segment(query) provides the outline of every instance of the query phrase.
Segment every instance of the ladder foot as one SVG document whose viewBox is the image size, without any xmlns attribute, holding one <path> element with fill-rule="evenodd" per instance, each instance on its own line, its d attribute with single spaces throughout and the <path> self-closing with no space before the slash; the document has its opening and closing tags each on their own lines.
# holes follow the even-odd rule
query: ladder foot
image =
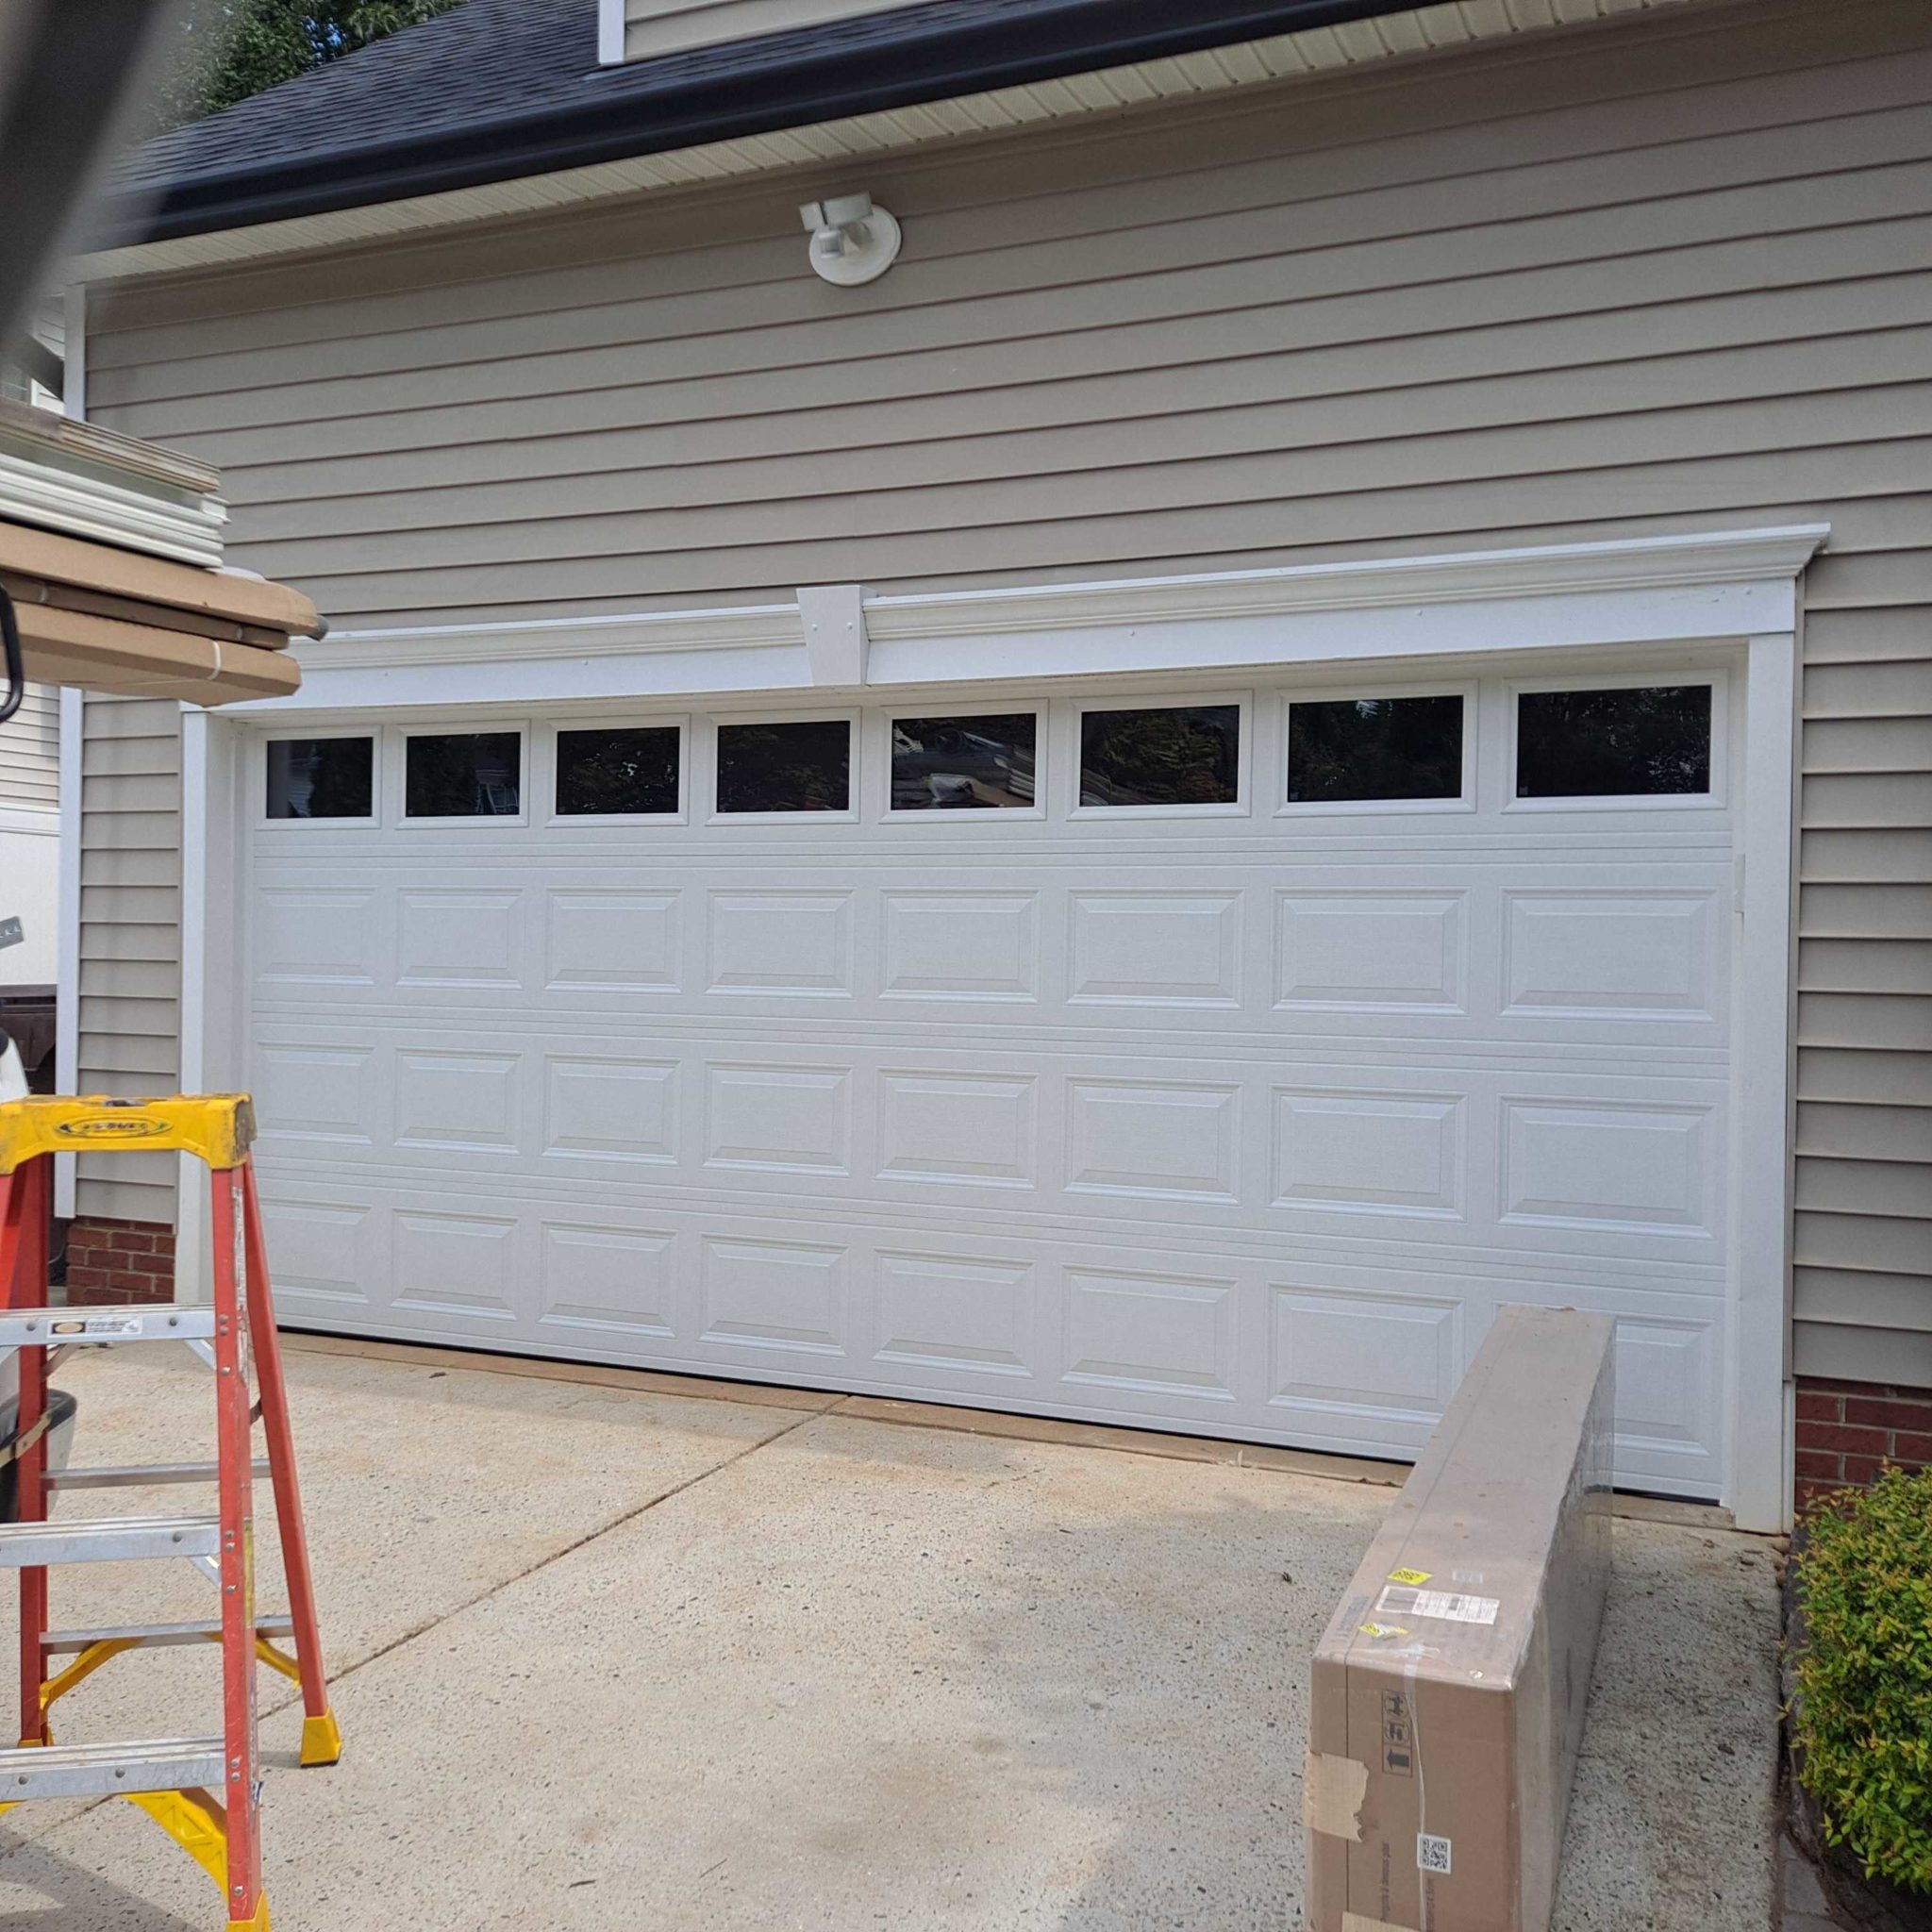
<svg viewBox="0 0 1932 1932">
<path fill-rule="evenodd" d="M 231 1919 L 228 1923 L 228 1932 L 270 1932 L 270 1922 L 267 1899 L 263 1896 L 255 1914 L 246 1920 Z"/>
<path fill-rule="evenodd" d="M 318 1715 L 305 1717 L 299 1762 L 305 1768 L 327 1766 L 339 1761 L 342 1747 L 340 1727 L 331 1709 Z"/>
</svg>

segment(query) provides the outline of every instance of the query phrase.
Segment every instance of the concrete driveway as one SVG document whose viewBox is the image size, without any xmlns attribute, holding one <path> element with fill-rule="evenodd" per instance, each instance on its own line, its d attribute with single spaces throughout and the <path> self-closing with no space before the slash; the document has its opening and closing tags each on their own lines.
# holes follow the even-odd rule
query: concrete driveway
<svg viewBox="0 0 1932 1932">
<path fill-rule="evenodd" d="M 1297 1458 L 1077 1430 L 994 1433 L 909 1425 L 891 1406 L 588 1370 L 588 1380 L 305 1344 L 289 1357 L 343 1761 L 327 1772 L 292 1769 L 298 1713 L 267 1675 L 266 1875 L 277 1932 L 860 1931 L 1017 1932 L 1285 1932 L 1302 1922 L 1301 1774 L 1308 1653 L 1393 1491 L 1296 1472 Z M 1624 1520 L 1557 1921 L 1566 1932 L 1763 1932 L 1770 1915 L 1775 1591 L 1764 1544 L 1706 1524 Z M 225 1924 L 213 1888 L 129 1805 L 26 1807 L 0 1824 L 0 1932 L 180 1932 Z M 125 1351 L 73 1361 L 58 1376 L 83 1403 L 76 1462 L 197 1455 L 208 1384 L 186 1351 Z M 216 1729 L 215 1650 L 124 1657 L 60 1706 L 62 1737 L 128 1737 Z M 208 1587 L 185 1564 L 56 1574 L 56 1623 L 210 1614 Z M 263 1536 L 263 1601 L 278 1606 L 273 1537 Z M 130 1510 L 169 1507 L 149 1492 L 122 1492 Z"/>
</svg>

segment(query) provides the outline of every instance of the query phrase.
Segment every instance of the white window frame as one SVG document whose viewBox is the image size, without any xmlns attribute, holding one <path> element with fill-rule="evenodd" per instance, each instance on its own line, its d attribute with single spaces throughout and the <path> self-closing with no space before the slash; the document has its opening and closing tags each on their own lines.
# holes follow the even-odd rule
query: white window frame
<svg viewBox="0 0 1932 1932">
<path fill-rule="evenodd" d="M 392 727 L 396 749 L 389 762 L 392 767 L 390 823 L 403 830 L 492 827 L 504 829 L 529 825 L 532 820 L 531 800 L 533 724 L 527 717 L 501 720 L 466 718 L 454 723 Z M 505 733 L 515 732 L 519 738 L 519 811 L 514 814 L 487 814 L 411 817 L 406 810 L 408 744 L 415 739 Z"/>
<path fill-rule="evenodd" d="M 1134 820 L 1191 820 L 1253 817 L 1256 781 L 1255 731 L 1257 708 L 1256 692 L 1250 685 L 1233 689 L 1178 693 L 1140 691 L 1115 696 L 1083 694 L 1069 703 L 1065 755 L 1055 761 L 1066 769 L 1058 788 L 1061 817 L 1071 823 L 1124 823 Z M 1111 806 L 1081 803 L 1083 725 L 1086 715 L 1096 712 L 1231 708 L 1239 711 L 1235 800 L 1206 803 L 1157 803 Z"/>
<path fill-rule="evenodd" d="M 291 831 L 321 831 L 379 828 L 383 822 L 384 787 L 387 780 L 385 741 L 388 735 L 379 724 L 315 726 L 306 730 L 263 732 L 249 748 L 244 781 L 253 802 L 253 824 L 256 830 L 277 834 Z M 336 818 L 277 818 L 268 814 L 266 798 L 268 745 L 275 743 L 367 737 L 372 741 L 371 813 L 362 816 Z"/>
<path fill-rule="evenodd" d="M 1505 689 L 1503 810 L 1513 813 L 1588 812 L 1728 809 L 1732 787 L 1729 767 L 1730 677 L 1723 667 L 1684 671 L 1646 670 L 1508 680 Z M 1706 792 L 1579 794 L 1573 796 L 1524 798 L 1517 796 L 1520 700 L 1524 693 L 1570 691 L 1585 691 L 1690 686 L 1707 683 L 1711 689 L 1710 785 Z"/>
<path fill-rule="evenodd" d="M 533 813 L 532 822 L 553 829 L 686 825 L 691 822 L 693 728 L 690 713 L 647 716 L 592 715 L 561 716 L 541 722 L 532 765 L 532 786 L 543 800 L 541 813 Z M 558 810 L 557 789 L 560 769 L 559 738 L 563 733 L 587 730 L 611 731 L 668 729 L 676 730 L 678 741 L 678 790 L 676 809 L 663 813 L 565 813 Z"/>
<path fill-rule="evenodd" d="M 770 827 L 820 824 L 851 824 L 860 822 L 865 797 L 866 764 L 861 712 L 858 707 L 790 709 L 768 705 L 709 711 L 702 720 L 704 808 L 700 822 L 708 825 Z M 719 808 L 719 735 L 723 728 L 741 725 L 826 723 L 844 722 L 848 727 L 848 805 L 842 811 L 724 812 Z"/>
<path fill-rule="evenodd" d="M 1041 823 L 1046 821 L 1048 791 L 1054 767 L 1062 761 L 1050 757 L 1051 706 L 1045 699 L 1011 700 L 1004 703 L 988 699 L 948 706 L 941 697 L 924 705 L 916 697 L 904 704 L 890 702 L 876 706 L 861 724 L 867 760 L 876 766 L 883 797 L 876 822 L 888 824 L 929 824 L 958 821 L 978 824 Z M 1029 712 L 1035 720 L 1035 792 L 1032 806 L 964 809 L 896 808 L 892 802 L 892 723 L 897 716 L 941 716 L 961 718 L 1017 715 Z"/>
<path fill-rule="evenodd" d="M 1284 689 L 1274 694 L 1277 711 L 1272 734 L 1276 818 L 1437 815 L 1474 812 L 1477 808 L 1480 681 L 1473 679 L 1381 686 L 1371 676 L 1354 681 Z M 1286 797 L 1291 754 L 1291 710 L 1294 704 L 1336 703 L 1362 697 L 1399 699 L 1455 696 L 1462 701 L 1460 790 L 1456 797 L 1446 798 L 1294 801 Z"/>
</svg>

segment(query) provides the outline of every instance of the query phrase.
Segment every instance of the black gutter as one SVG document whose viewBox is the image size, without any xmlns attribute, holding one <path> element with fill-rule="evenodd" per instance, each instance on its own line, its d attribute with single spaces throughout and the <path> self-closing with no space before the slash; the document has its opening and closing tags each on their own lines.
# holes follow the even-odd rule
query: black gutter
<svg viewBox="0 0 1932 1932">
<path fill-rule="evenodd" d="M 585 75 L 581 93 L 563 105 L 423 136 L 175 181 L 158 193 L 124 192 L 106 210 L 108 233 L 95 246 L 171 239 L 470 187 L 803 125 L 1407 10 L 1418 0 L 994 0 L 990 6 L 942 2 Z"/>
</svg>

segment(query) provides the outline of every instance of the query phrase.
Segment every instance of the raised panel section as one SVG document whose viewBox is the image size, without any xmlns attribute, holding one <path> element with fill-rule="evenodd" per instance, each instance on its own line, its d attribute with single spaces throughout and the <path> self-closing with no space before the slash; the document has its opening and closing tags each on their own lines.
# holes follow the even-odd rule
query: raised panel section
<svg viewBox="0 0 1932 1932">
<path fill-rule="evenodd" d="M 275 1290 L 361 1307 L 371 1307 L 369 1232 L 372 1211 L 365 1207 L 278 1199 L 264 1189 L 260 1202 L 261 1222 L 270 1255 Z"/>
<path fill-rule="evenodd" d="M 1096 1384 L 1160 1395 L 1224 1401 L 1234 1400 L 1235 1284 L 1230 1281 L 1070 1268 L 1066 1273 L 1066 1382 Z"/>
<path fill-rule="evenodd" d="M 1280 1206 L 1456 1218 L 1462 1210 L 1462 1101 L 1454 1095 L 1277 1090 L 1275 1093 L 1274 1201 Z"/>
<path fill-rule="evenodd" d="M 668 1338 L 675 1335 L 675 1233 L 546 1222 L 541 1231 L 539 1271 L 540 1321 L 546 1325 Z"/>
<path fill-rule="evenodd" d="M 1707 1235 L 1714 1229 L 1714 1177 L 1707 1149 L 1710 1112 L 1703 1108 L 1660 1108 L 1604 1103 L 1555 1104 L 1514 1099 L 1503 1102 L 1502 1205 L 1505 1221 L 1657 1235 Z"/>
<path fill-rule="evenodd" d="M 373 1143 L 371 1077 L 375 1049 L 360 1045 L 323 1046 L 270 1041 L 257 1048 L 252 1086 L 257 1124 L 263 1136 L 366 1146 Z"/>
<path fill-rule="evenodd" d="M 1158 891 L 1142 892 L 1075 892 L 1072 897 L 1070 998 L 1077 1002 L 1146 1006 L 1230 1007 L 1239 1004 L 1240 894 Z"/>
<path fill-rule="evenodd" d="M 1462 1360 L 1461 1305 L 1455 1300 L 1277 1285 L 1272 1291 L 1271 1405 L 1314 1408 L 1356 1416 L 1365 1421 L 1389 1420 L 1431 1426 L 1441 1415 L 1459 1377 Z"/>
<path fill-rule="evenodd" d="M 678 985 L 678 897 L 676 893 L 587 890 L 551 891 L 548 901 L 547 983 L 554 988 L 629 991 L 675 991 Z"/>
<path fill-rule="evenodd" d="M 1625 1317 L 1617 1321 L 1615 1368 L 1618 1437 L 1624 1445 L 1650 1453 L 1701 1457 L 1716 1454 L 1721 1424 L 1720 1366 L 1712 1326 L 1701 1323 Z"/>
<path fill-rule="evenodd" d="M 255 942 L 258 981 L 348 986 L 373 986 L 376 980 L 375 895 L 369 891 L 264 887 L 257 895 Z"/>
<path fill-rule="evenodd" d="M 701 1270 L 705 1341 L 742 1349 L 843 1355 L 847 1259 L 842 1248 L 811 1244 L 713 1238 L 705 1241 Z"/>
<path fill-rule="evenodd" d="M 1024 1358 L 1033 1295 L 1033 1271 L 1028 1264 L 884 1252 L 877 1258 L 877 1358 L 928 1368 L 1022 1377 L 1030 1374 Z"/>
<path fill-rule="evenodd" d="M 852 996 L 853 938 L 852 893 L 845 891 L 713 891 L 709 897 L 708 987 L 713 992 L 786 994 L 811 997 L 848 997 Z"/>
<path fill-rule="evenodd" d="M 761 1066 L 713 1066 L 708 1069 L 707 1165 L 842 1176 L 848 1172 L 850 1077 L 847 1070 Z"/>
<path fill-rule="evenodd" d="M 407 986 L 479 988 L 521 986 L 518 956 L 521 890 L 404 889 L 398 895 L 399 952 L 398 983 Z"/>
<path fill-rule="evenodd" d="M 514 1264 L 516 1222 L 508 1218 L 399 1210 L 392 1217 L 394 1307 L 506 1323 L 516 1318 Z"/>
<path fill-rule="evenodd" d="M 1714 1017 L 1713 901 L 1708 893 L 1655 894 L 1511 892 L 1505 899 L 1504 1007 L 1507 1014 L 1643 1020 L 1708 1020 Z"/>
<path fill-rule="evenodd" d="M 1038 997 L 1038 894 L 964 891 L 891 891 L 884 894 L 882 991 L 890 999 L 1030 1001 Z"/>
<path fill-rule="evenodd" d="M 1031 1186 L 1035 1180 L 1034 1083 L 1032 1079 L 891 1071 L 881 1074 L 879 1085 L 880 1173 L 881 1176 L 1016 1187 Z"/>
<path fill-rule="evenodd" d="M 675 1062 L 557 1057 L 546 1061 L 545 1153 L 550 1156 L 670 1164 L 677 1159 L 677 1068 Z"/>
<path fill-rule="evenodd" d="M 1231 1201 L 1236 1198 L 1238 1089 L 1094 1079 L 1069 1084 L 1067 1132 L 1067 1185 L 1071 1191 Z"/>
<path fill-rule="evenodd" d="M 472 1052 L 404 1050 L 395 1055 L 395 1144 L 453 1151 L 512 1152 L 516 1146 L 516 1078 L 519 1056 Z"/>
<path fill-rule="evenodd" d="M 1276 1007 L 1341 1011 L 1458 1013 L 1464 1008 L 1464 895 L 1459 892 L 1280 893 L 1277 899 Z"/>
</svg>

